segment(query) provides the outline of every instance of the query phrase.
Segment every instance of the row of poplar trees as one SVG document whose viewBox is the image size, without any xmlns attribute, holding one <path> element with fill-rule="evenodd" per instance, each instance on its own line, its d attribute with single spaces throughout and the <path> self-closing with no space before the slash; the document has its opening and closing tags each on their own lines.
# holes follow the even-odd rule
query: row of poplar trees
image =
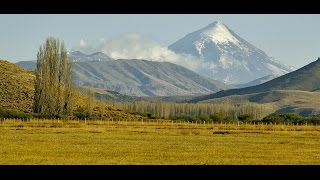
<svg viewBox="0 0 320 180">
<path fill-rule="evenodd" d="M 60 117 L 70 115 L 72 112 L 72 88 L 71 67 L 71 63 L 68 59 L 67 52 L 64 43 L 53 37 L 49 37 L 44 44 L 40 46 L 39 50 L 37 54 L 37 63 L 35 71 L 35 76 L 36 76 L 34 85 L 35 89 L 34 104 L 34 112 L 37 113 L 44 114 L 56 117 Z"/>
</svg>

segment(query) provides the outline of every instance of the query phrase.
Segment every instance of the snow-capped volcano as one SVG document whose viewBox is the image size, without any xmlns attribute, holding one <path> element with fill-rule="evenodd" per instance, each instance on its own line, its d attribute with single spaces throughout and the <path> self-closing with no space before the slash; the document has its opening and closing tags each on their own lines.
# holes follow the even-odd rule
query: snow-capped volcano
<svg viewBox="0 0 320 180">
<path fill-rule="evenodd" d="M 202 67 L 198 72 L 198 73 L 229 84 L 239 84 L 248 82 L 271 74 L 279 76 L 295 70 L 295 68 L 284 65 L 284 64 L 274 60 L 261 50 L 255 47 L 240 37 L 221 22 L 217 21 L 199 30 L 191 33 L 169 46 L 169 49 L 177 53 L 184 54 L 189 54 L 201 59 Z"/>
</svg>

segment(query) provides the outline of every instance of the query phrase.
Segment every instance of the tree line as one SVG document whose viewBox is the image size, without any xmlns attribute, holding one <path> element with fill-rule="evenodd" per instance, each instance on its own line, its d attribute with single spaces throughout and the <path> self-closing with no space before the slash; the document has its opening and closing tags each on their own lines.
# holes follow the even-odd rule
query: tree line
<svg viewBox="0 0 320 180">
<path fill-rule="evenodd" d="M 271 113 L 272 113 L 273 109 L 271 106 L 262 104 L 250 103 L 238 105 L 227 103 L 196 103 L 198 104 L 190 103 L 183 103 L 161 102 L 146 102 L 141 101 L 137 102 L 117 103 L 114 104 L 124 110 L 132 112 L 136 112 L 140 113 L 145 114 L 152 118 L 177 119 L 183 119 L 187 120 L 198 119 L 206 119 L 210 120 L 210 116 L 221 116 L 220 120 L 224 116 L 229 117 L 226 119 L 232 119 L 236 120 L 245 118 L 245 116 L 249 116 L 245 119 L 261 119 Z"/>
<path fill-rule="evenodd" d="M 312 125 L 320 124 L 320 115 L 314 116 L 310 116 L 306 117 L 298 114 L 292 113 L 274 113 L 275 110 L 273 106 L 266 104 L 262 104 L 252 103 L 242 104 L 238 105 L 226 103 L 199 103 L 195 104 L 191 103 L 183 103 L 161 102 L 146 102 L 140 101 L 138 102 L 116 103 L 116 107 L 117 106 L 132 113 L 137 113 L 148 117 L 152 119 L 162 119 L 181 120 L 197 122 L 197 121 L 214 122 L 230 122 L 234 121 L 251 122 L 277 123 L 300 124 L 314 124 Z"/>
</svg>

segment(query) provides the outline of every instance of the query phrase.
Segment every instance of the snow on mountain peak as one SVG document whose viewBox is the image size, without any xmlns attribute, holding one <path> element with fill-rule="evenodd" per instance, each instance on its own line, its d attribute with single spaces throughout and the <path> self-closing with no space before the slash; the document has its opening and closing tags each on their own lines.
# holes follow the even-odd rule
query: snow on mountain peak
<svg viewBox="0 0 320 180">
<path fill-rule="evenodd" d="M 281 75 L 292 71 L 292 69 L 280 62 L 276 61 L 272 58 L 271 58 L 264 52 L 243 39 L 231 30 L 221 22 L 217 21 L 201 29 L 188 34 L 186 36 L 169 46 L 169 49 L 179 54 L 189 54 L 200 59 L 203 67 L 196 72 L 200 74 L 226 83 L 237 84 L 246 83 L 251 81 L 271 74 Z"/>
<path fill-rule="evenodd" d="M 220 43 L 232 43 L 238 45 L 239 43 L 238 39 L 234 37 L 227 27 L 221 22 L 219 21 L 217 21 L 207 26 L 201 30 L 201 35 L 211 38 L 211 40 L 217 44 Z"/>
</svg>

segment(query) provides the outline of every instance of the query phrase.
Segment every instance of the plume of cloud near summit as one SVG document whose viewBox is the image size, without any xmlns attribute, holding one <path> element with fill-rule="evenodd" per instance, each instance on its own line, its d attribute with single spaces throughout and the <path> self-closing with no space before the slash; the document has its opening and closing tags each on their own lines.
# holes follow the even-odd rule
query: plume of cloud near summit
<svg viewBox="0 0 320 180">
<path fill-rule="evenodd" d="M 89 54 L 96 52 L 102 52 L 114 59 L 141 59 L 154 61 L 165 62 L 169 62 L 183 66 L 194 71 L 198 71 L 203 66 L 197 58 L 191 55 L 183 54 L 177 54 L 169 49 L 165 46 L 155 41 L 149 37 L 138 33 L 129 33 L 114 38 L 108 39 L 104 39 L 102 38 L 96 41 L 86 41 L 82 39 L 80 40 L 79 47 L 73 48 L 73 50 L 78 50 L 83 52 Z"/>
</svg>

